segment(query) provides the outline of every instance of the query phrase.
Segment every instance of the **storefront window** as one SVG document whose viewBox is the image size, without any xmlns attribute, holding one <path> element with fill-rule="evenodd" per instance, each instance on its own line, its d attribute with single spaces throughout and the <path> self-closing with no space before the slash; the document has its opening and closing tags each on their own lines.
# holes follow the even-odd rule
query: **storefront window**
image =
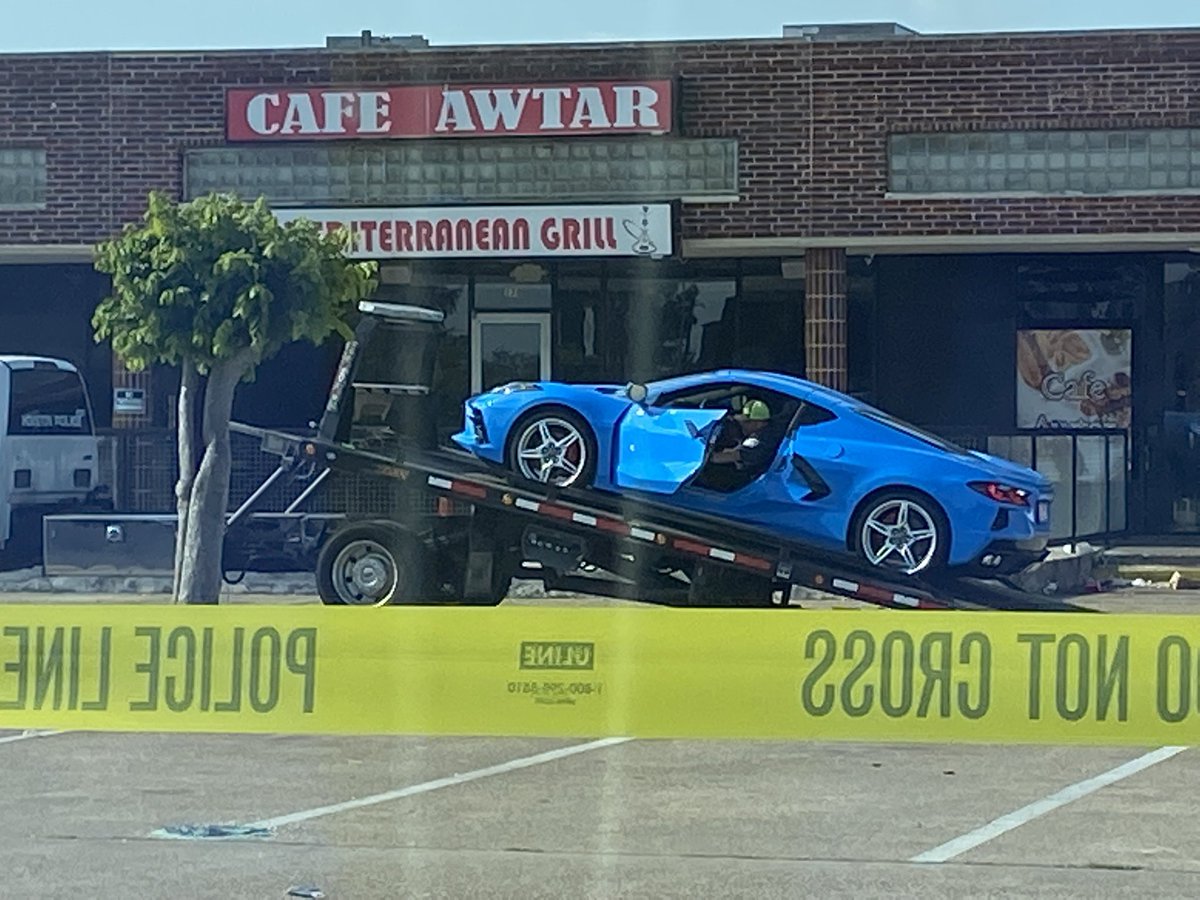
<svg viewBox="0 0 1200 900">
<path fill-rule="evenodd" d="M 623 377 L 614 354 L 611 321 L 603 292 L 603 282 L 595 266 L 583 267 L 564 267 L 559 271 L 555 292 L 554 347 L 553 362 L 555 377 L 565 381 L 589 383 L 620 381 Z"/>
<path fill-rule="evenodd" d="M 625 340 L 616 342 L 622 349 L 621 368 L 630 379 L 649 380 L 705 369 L 717 364 L 716 360 L 729 357 L 736 334 L 726 312 L 736 294 L 736 279 L 677 279 L 618 277 L 609 280 L 607 293 L 611 313 L 620 324 L 614 331 L 625 330 Z"/>
<path fill-rule="evenodd" d="M 1146 265 L 1140 261 L 1124 261 L 1092 255 L 1085 257 L 1050 258 L 1018 264 L 1016 268 L 1016 295 L 1023 319 L 1027 321 L 1133 321 L 1142 307 L 1148 284 Z"/>
<path fill-rule="evenodd" d="M 966 255 L 938 257 L 881 255 L 874 258 L 876 300 L 873 320 L 876 339 L 870 346 L 874 357 L 874 403 L 898 417 L 936 430 L 961 443 L 1013 429 L 1015 421 L 1014 331 L 1011 262 L 1003 257 Z M 851 280 L 851 290 L 861 285 L 858 278 Z"/>
<path fill-rule="evenodd" d="M 1170 479 L 1172 527 L 1178 531 L 1200 531 L 1200 349 L 1200 261 L 1168 261 L 1165 265 L 1164 303 L 1165 323 L 1164 327 L 1167 406 L 1164 417 L 1165 475 Z"/>
<path fill-rule="evenodd" d="M 805 367 L 803 310 L 804 306 L 804 282 L 797 279 L 785 279 L 778 275 L 752 274 L 741 278 L 739 295 L 727 317 L 731 325 L 727 330 L 720 349 L 727 354 L 723 359 L 712 359 L 713 366 L 727 365 L 803 375 Z"/>
</svg>

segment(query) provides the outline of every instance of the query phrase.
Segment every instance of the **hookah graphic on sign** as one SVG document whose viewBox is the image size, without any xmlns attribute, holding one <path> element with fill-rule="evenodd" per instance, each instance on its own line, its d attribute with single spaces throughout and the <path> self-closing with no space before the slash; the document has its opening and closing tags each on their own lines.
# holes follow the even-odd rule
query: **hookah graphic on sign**
<svg viewBox="0 0 1200 900">
<path fill-rule="evenodd" d="M 631 250 L 638 255 L 645 256 L 656 254 L 657 246 L 651 239 L 649 229 L 649 206 L 643 206 L 640 229 L 635 223 L 628 219 L 623 220 L 622 224 L 627 233 L 635 239 Z"/>
</svg>

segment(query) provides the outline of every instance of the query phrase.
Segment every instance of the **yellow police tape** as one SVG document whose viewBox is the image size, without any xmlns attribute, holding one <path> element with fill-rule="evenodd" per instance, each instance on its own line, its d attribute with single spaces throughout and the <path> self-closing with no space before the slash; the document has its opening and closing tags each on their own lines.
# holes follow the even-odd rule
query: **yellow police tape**
<svg viewBox="0 0 1200 900">
<path fill-rule="evenodd" d="M 0 728 L 367 734 L 781 738 L 831 740 L 1144 744 L 1200 742 L 1200 617 L 1180 616 L 831 611 L 514 608 L 109 607 L 7 606 L 0 613 Z"/>
</svg>

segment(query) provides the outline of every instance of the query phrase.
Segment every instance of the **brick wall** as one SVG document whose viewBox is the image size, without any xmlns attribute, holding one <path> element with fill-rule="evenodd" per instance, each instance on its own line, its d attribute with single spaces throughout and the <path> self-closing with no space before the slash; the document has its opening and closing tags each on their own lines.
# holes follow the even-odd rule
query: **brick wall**
<svg viewBox="0 0 1200 900">
<path fill-rule="evenodd" d="M 0 244 L 91 243 L 138 215 L 151 188 L 180 192 L 183 149 L 223 144 L 223 89 L 231 86 L 465 80 L 485 81 L 677 76 L 685 134 L 740 138 L 741 202 L 684 209 L 683 238 L 967 234 L 1163 232 L 1200 230 L 1200 196 L 927 199 L 886 199 L 886 136 L 896 131 L 1012 128 L 1200 126 L 1200 31 L 914 38 L 890 41 L 819 43 L 773 40 L 575 47 L 449 48 L 420 53 L 301 51 L 0 55 L 0 146 L 45 145 L 49 155 L 48 208 L 0 215 Z"/>
</svg>

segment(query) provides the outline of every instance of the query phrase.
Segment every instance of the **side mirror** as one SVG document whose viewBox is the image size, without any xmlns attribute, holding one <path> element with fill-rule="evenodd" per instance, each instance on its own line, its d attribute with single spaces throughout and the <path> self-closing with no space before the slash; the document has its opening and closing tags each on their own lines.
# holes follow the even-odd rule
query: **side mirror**
<svg viewBox="0 0 1200 900">
<path fill-rule="evenodd" d="M 639 405 L 644 403 L 648 396 L 648 389 L 644 384 L 636 383 L 631 383 L 627 389 L 627 395 L 631 401 Z"/>
</svg>

